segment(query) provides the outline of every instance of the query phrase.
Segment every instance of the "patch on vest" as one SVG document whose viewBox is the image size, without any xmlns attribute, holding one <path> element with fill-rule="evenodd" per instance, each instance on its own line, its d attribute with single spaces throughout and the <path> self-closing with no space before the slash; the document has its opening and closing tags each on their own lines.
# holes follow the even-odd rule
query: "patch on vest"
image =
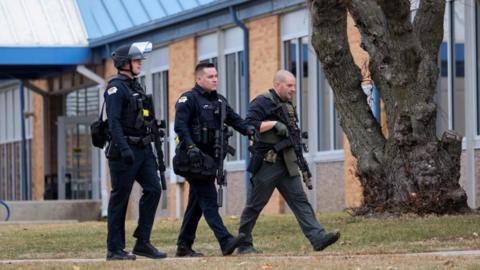
<svg viewBox="0 0 480 270">
<path fill-rule="evenodd" d="M 118 89 L 116 87 L 112 87 L 107 90 L 108 95 L 111 95 L 116 93 Z"/>
<path fill-rule="evenodd" d="M 185 96 L 183 96 L 179 98 L 178 103 L 183 103 L 187 101 L 187 97 Z"/>
</svg>

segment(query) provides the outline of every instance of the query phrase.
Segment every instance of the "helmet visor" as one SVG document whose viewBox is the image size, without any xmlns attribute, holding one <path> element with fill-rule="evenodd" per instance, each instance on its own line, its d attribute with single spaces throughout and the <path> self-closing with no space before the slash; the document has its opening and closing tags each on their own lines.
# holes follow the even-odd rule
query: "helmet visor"
<svg viewBox="0 0 480 270">
<path fill-rule="evenodd" d="M 152 50 L 152 43 L 147 41 L 148 42 L 139 42 L 133 43 L 130 47 L 128 54 L 128 55 L 131 60 L 140 59 L 146 59 L 145 54 L 151 52 Z"/>
</svg>

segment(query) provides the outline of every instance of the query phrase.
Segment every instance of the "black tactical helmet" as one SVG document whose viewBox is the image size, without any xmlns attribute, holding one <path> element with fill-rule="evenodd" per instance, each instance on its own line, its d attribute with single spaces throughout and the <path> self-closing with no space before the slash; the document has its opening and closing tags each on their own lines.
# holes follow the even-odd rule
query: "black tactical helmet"
<svg viewBox="0 0 480 270">
<path fill-rule="evenodd" d="M 114 62 L 115 67 L 120 70 L 127 64 L 129 64 L 131 60 L 142 59 L 146 59 L 145 54 L 152 51 L 152 43 L 148 42 L 139 42 L 133 43 L 129 45 L 124 45 L 117 48 L 111 55 Z"/>
</svg>

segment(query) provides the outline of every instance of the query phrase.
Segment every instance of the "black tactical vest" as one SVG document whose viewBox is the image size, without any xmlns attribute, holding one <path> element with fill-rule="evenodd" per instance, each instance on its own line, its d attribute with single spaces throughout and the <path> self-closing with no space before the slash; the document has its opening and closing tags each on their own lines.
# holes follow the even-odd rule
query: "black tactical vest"
<svg viewBox="0 0 480 270">
<path fill-rule="evenodd" d="M 215 95 L 211 96 L 199 94 L 194 88 L 192 92 L 195 102 L 195 115 L 192 121 L 191 125 L 192 133 L 192 137 L 193 141 L 197 144 L 209 145 L 214 142 L 214 138 L 215 130 L 218 130 L 220 128 L 219 121 L 219 99 L 222 102 L 227 102 L 220 97 L 222 96 Z"/>
<path fill-rule="evenodd" d="M 120 75 L 109 81 L 109 85 L 114 85 L 121 84 L 124 89 L 128 89 L 127 101 L 123 104 L 126 106 L 122 109 L 122 117 L 121 122 L 123 130 L 126 136 L 143 136 L 148 134 L 149 132 L 148 128 L 154 118 L 151 101 L 151 99 L 146 94 L 144 89 L 136 79 L 132 80 Z"/>
</svg>

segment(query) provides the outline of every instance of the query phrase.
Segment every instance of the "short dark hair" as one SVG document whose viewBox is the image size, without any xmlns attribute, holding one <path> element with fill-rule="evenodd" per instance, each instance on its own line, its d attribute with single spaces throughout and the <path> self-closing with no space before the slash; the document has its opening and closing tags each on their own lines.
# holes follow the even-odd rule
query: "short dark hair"
<svg viewBox="0 0 480 270">
<path fill-rule="evenodd" d="M 196 75 L 200 72 L 204 70 L 202 69 L 209 68 L 216 68 L 214 64 L 212 63 L 200 63 L 196 65 L 195 70 L 195 75 Z"/>
</svg>

